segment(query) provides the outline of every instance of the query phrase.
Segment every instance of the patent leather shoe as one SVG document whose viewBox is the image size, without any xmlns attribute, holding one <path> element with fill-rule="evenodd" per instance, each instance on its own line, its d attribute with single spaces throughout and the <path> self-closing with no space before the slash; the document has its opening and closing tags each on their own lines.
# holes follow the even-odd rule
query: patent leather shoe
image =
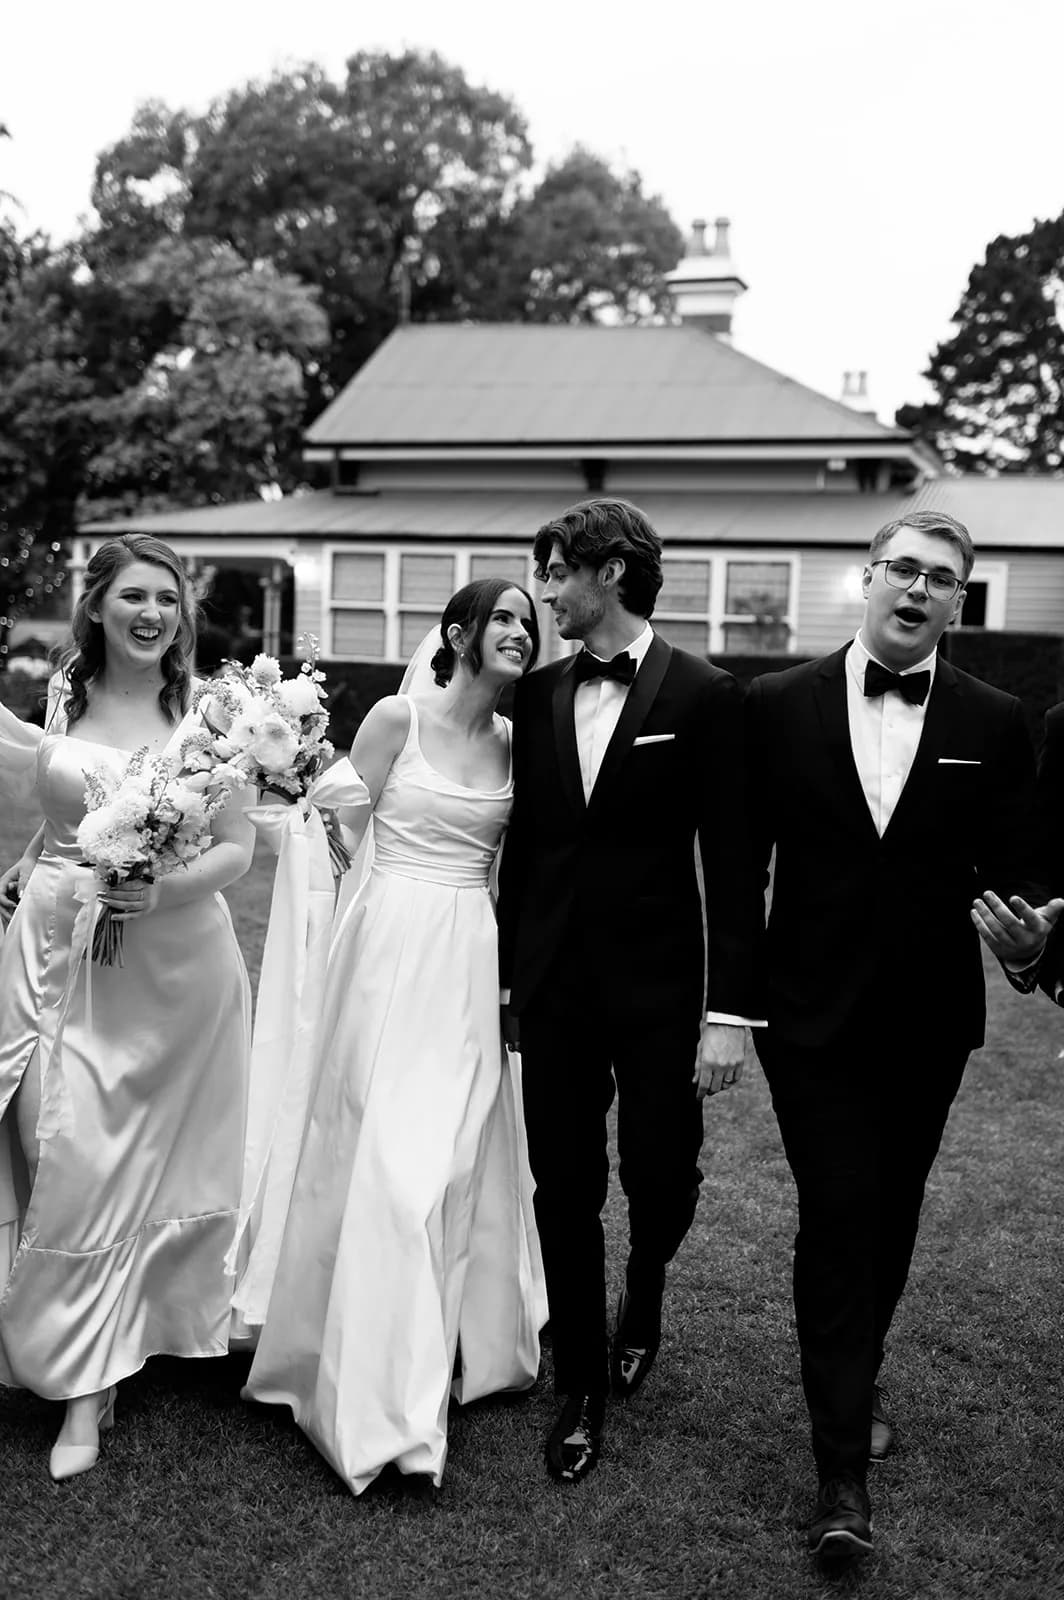
<svg viewBox="0 0 1064 1600">
<path fill-rule="evenodd" d="M 49 1470 L 53 1481 L 60 1481 L 90 1471 L 97 1463 L 99 1452 L 99 1440 L 94 1444 L 72 1444 L 56 1443 L 51 1450 L 49 1460 Z M 116 1387 L 112 1386 L 102 1395 L 96 1421 L 98 1434 L 113 1428 Z"/>
<path fill-rule="evenodd" d="M 650 1372 L 660 1347 L 660 1325 L 661 1305 L 660 1294 L 652 1305 L 636 1313 L 636 1306 L 630 1290 L 626 1287 L 621 1293 L 618 1303 L 615 1330 L 611 1347 L 611 1386 L 615 1394 L 626 1399 L 635 1394 Z"/>
<path fill-rule="evenodd" d="M 874 1388 L 869 1458 L 871 1462 L 881 1462 L 889 1456 L 894 1448 L 895 1438 L 894 1426 L 885 1409 L 885 1394 L 878 1384 Z"/>
<path fill-rule="evenodd" d="M 872 1551 L 872 1523 L 870 1502 L 865 1488 L 850 1475 L 841 1475 L 820 1485 L 815 1511 L 807 1531 L 807 1542 L 811 1553 L 826 1565 L 837 1567 L 846 1565 Z"/>
<path fill-rule="evenodd" d="M 567 1397 L 546 1443 L 546 1460 L 549 1474 L 560 1482 L 579 1482 L 591 1472 L 599 1459 L 605 1411 L 605 1396 L 577 1393 Z"/>
</svg>

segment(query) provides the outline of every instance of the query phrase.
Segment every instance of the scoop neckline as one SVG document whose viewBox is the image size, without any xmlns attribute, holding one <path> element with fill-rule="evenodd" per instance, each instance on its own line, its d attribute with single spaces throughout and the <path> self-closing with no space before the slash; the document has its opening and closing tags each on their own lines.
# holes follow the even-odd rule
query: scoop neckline
<svg viewBox="0 0 1064 1600">
<path fill-rule="evenodd" d="M 411 710 L 411 731 L 417 754 L 422 762 L 432 774 L 442 781 L 465 793 L 494 798 L 504 795 L 512 786 L 513 779 L 512 766 L 512 751 L 509 733 L 507 737 L 508 761 L 508 776 L 506 782 L 496 789 L 488 790 L 463 784 L 440 771 L 425 755 L 420 738 L 420 721 L 416 705 L 412 696 L 406 696 Z M 492 717 L 497 716 L 505 723 L 506 719 L 501 717 L 501 713 L 495 712 Z"/>
</svg>

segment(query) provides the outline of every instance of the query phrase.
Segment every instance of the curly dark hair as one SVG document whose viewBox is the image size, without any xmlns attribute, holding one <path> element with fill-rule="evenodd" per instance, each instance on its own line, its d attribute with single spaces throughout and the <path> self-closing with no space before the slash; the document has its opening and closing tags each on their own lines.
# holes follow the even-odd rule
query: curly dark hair
<svg viewBox="0 0 1064 1600">
<path fill-rule="evenodd" d="M 456 654 L 447 632 L 457 624 L 462 631 L 466 660 L 475 676 L 483 665 L 481 643 L 486 626 L 502 594 L 511 589 L 517 590 L 530 604 L 529 636 L 533 648 L 524 671 L 530 671 L 538 659 L 540 640 L 537 615 L 533 599 L 522 586 L 502 577 L 491 577 L 468 583 L 447 602 L 440 624 L 442 644 L 433 656 L 430 665 L 437 685 L 444 687 L 450 682 L 456 666 Z"/>
<path fill-rule="evenodd" d="M 661 560 L 662 542 L 645 516 L 637 507 L 621 499 L 599 498 L 576 504 L 537 531 L 533 545 L 537 579 L 545 582 L 552 549 L 557 544 L 568 566 L 588 565 L 597 572 L 613 557 L 624 562 L 624 573 L 617 589 L 624 608 L 638 617 L 650 618 L 663 580 Z"/>
<path fill-rule="evenodd" d="M 84 586 L 73 611 L 70 641 L 59 651 L 58 664 L 69 691 L 63 705 L 71 726 L 86 713 L 89 686 L 103 669 L 106 650 L 103 627 L 90 613 L 97 611 L 110 586 L 125 568 L 138 561 L 164 568 L 173 577 L 179 598 L 179 624 L 174 640 L 162 659 L 163 686 L 159 694 L 159 704 L 168 721 L 174 723 L 188 708 L 196 633 L 196 608 L 189 579 L 177 555 L 162 541 L 150 535 L 126 534 L 107 541 L 96 550 L 86 566 Z"/>
</svg>

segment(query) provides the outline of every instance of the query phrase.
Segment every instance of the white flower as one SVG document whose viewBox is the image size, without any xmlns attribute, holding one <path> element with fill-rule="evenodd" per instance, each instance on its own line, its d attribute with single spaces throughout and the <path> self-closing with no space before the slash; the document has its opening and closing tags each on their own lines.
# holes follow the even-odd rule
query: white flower
<svg viewBox="0 0 1064 1600">
<path fill-rule="evenodd" d="M 186 788 L 195 792 L 203 792 L 215 782 L 214 772 L 212 768 L 212 764 L 208 759 L 204 759 L 202 766 L 197 766 L 182 775 L 181 782 Z"/>
<path fill-rule="evenodd" d="M 119 829 L 101 811 L 88 813 L 78 828 L 77 841 L 86 859 L 103 873 L 111 870 L 126 871 L 135 864 L 147 860 L 148 855 L 143 834 L 135 828 Z"/>
<path fill-rule="evenodd" d="M 201 750 L 189 750 L 185 757 L 186 772 L 205 774 L 209 772 L 213 764 L 213 760 L 211 755 Z"/>
<path fill-rule="evenodd" d="M 252 676 L 257 683 L 265 687 L 270 687 L 281 682 L 281 672 L 278 662 L 273 658 L 264 654 L 257 654 L 252 662 L 250 670 Z"/>
<path fill-rule="evenodd" d="M 299 753 L 300 745 L 299 739 L 282 716 L 273 712 L 262 719 L 248 748 L 248 752 L 265 774 L 280 774 L 290 768 Z"/>
<path fill-rule="evenodd" d="M 277 697 L 282 709 L 290 715 L 298 717 L 318 712 L 321 708 L 321 698 L 317 689 L 308 676 L 302 675 L 280 683 L 277 689 Z"/>
<path fill-rule="evenodd" d="M 257 736 L 263 720 L 263 713 L 257 709 L 249 713 L 242 714 L 233 720 L 223 741 L 226 748 L 226 758 L 230 759 L 235 755 L 242 754 L 250 749 Z"/>
<path fill-rule="evenodd" d="M 168 788 L 166 799 L 182 819 L 182 826 L 202 828 L 206 823 L 206 809 L 202 795 L 194 790 L 187 781 L 182 780 L 174 783 Z"/>
</svg>

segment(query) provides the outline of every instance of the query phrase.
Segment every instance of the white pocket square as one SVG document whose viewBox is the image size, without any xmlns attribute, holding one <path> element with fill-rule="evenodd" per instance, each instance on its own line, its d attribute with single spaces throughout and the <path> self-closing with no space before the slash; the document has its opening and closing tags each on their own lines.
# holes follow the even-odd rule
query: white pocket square
<svg viewBox="0 0 1064 1600">
<path fill-rule="evenodd" d="M 662 734 L 637 737 L 633 742 L 635 746 L 646 745 L 674 740 L 676 736 L 674 732 Z"/>
<path fill-rule="evenodd" d="M 939 758 L 938 764 L 943 765 L 954 765 L 973 766 L 982 765 L 981 761 L 977 759 L 959 758 Z"/>
</svg>

